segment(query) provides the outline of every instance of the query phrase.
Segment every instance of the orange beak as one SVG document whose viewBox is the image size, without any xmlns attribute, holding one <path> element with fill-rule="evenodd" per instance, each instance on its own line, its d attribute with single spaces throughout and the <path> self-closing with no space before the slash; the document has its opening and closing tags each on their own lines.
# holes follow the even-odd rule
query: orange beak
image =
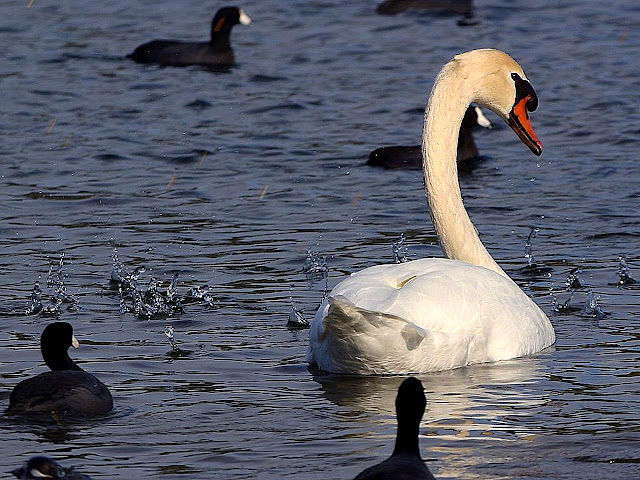
<svg viewBox="0 0 640 480">
<path fill-rule="evenodd" d="M 543 146 L 535 133 L 531 124 L 526 106 L 531 98 L 531 95 L 527 95 L 514 105 L 509 115 L 508 123 L 521 140 L 535 155 L 540 156 L 543 150 Z"/>
</svg>

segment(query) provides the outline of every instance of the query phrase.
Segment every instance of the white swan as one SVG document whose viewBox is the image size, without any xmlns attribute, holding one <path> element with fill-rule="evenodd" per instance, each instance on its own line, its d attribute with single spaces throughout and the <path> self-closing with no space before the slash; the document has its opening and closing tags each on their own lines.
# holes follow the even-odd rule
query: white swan
<svg viewBox="0 0 640 480">
<path fill-rule="evenodd" d="M 461 121 L 469 104 L 473 102 L 490 109 L 509 124 L 524 143 L 537 155 L 542 154 L 542 146 L 532 128 L 528 112 L 537 109 L 537 96 L 522 69 L 510 56 L 498 50 L 485 49 L 472 51 L 454 57 L 438 74 L 426 108 L 423 135 L 423 168 L 427 196 L 435 229 L 447 259 L 421 259 L 402 264 L 378 265 L 356 273 L 339 283 L 316 313 L 311 328 L 307 361 L 327 372 L 358 374 L 400 374 L 446 370 L 473 364 L 509 359 L 535 353 L 555 343 L 555 333 L 549 320 L 543 312 L 500 268 L 483 245 L 464 207 L 459 187 L 456 162 L 456 148 Z"/>
</svg>

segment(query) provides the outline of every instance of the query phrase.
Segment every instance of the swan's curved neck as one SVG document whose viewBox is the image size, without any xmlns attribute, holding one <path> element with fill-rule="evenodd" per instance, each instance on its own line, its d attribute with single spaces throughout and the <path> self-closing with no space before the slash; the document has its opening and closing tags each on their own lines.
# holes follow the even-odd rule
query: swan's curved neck
<svg viewBox="0 0 640 480">
<path fill-rule="evenodd" d="M 459 185 L 457 167 L 457 146 L 460 127 L 466 110 L 473 99 L 469 89 L 465 88 L 464 75 L 458 74 L 449 64 L 440 72 L 433 87 L 425 114 L 422 151 L 426 194 L 428 201 L 434 226 L 446 257 L 485 267 L 509 278 L 491 256 L 482 243 L 474 226 L 464 206 Z"/>
</svg>

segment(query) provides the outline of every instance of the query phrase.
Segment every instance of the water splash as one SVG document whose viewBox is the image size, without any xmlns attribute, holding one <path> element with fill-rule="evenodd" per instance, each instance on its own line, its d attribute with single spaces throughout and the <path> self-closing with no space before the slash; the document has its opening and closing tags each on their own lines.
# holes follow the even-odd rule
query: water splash
<svg viewBox="0 0 640 480">
<path fill-rule="evenodd" d="M 112 255 L 112 260 L 113 262 L 110 280 L 113 287 L 122 288 L 122 291 L 126 294 L 138 291 L 138 279 L 141 274 L 145 272 L 145 267 L 137 267 L 131 274 L 126 270 L 124 266 L 119 260 L 117 248 L 114 248 Z"/>
<path fill-rule="evenodd" d="M 600 319 L 605 318 L 606 314 L 601 308 L 598 304 L 598 297 L 594 294 L 592 290 L 587 291 L 587 301 L 580 313 L 581 316 L 590 317 Z"/>
<path fill-rule="evenodd" d="M 536 237 L 538 232 L 539 232 L 539 228 L 535 227 L 531 227 L 531 229 L 526 241 L 525 246 L 525 257 L 527 261 L 528 267 L 531 268 L 535 265 L 532 248 L 532 240 Z"/>
<path fill-rule="evenodd" d="M 54 271 L 54 264 L 50 265 L 50 267 L 46 283 L 47 283 L 47 287 L 53 289 L 53 302 L 49 303 L 60 304 L 65 303 L 70 305 L 67 310 L 76 310 L 78 307 L 78 299 L 67 293 L 67 289 L 64 282 L 68 275 L 63 271 L 65 254 L 66 253 L 62 252 L 56 269 Z"/>
<path fill-rule="evenodd" d="M 63 312 L 62 305 L 67 304 L 67 311 L 75 311 L 79 309 L 79 301 L 67 292 L 67 288 L 64 282 L 67 276 L 64 270 L 64 261 L 65 255 L 63 251 L 56 265 L 52 263 L 49 268 L 45 285 L 47 289 L 51 291 L 48 295 L 43 292 L 40 286 L 40 280 L 36 281 L 30 296 L 29 304 L 24 311 L 24 315 L 33 315 L 40 314 L 44 316 L 55 316 L 59 315 Z"/>
<path fill-rule="evenodd" d="M 618 286 L 622 286 L 635 284 L 638 282 L 630 276 L 630 270 L 626 262 L 626 258 L 623 256 L 619 256 L 619 263 L 617 271 L 619 278 L 616 284 Z"/>
<path fill-rule="evenodd" d="M 561 303 L 553 293 L 551 293 L 552 301 L 552 311 L 563 314 L 568 313 L 575 312 L 581 309 L 579 307 L 575 307 L 571 305 L 571 301 L 576 293 L 573 290 L 568 299 Z"/>
<path fill-rule="evenodd" d="M 301 311 L 299 311 L 292 305 L 287 324 L 287 327 L 291 329 L 305 329 L 310 327 L 310 322 L 306 319 Z"/>
<path fill-rule="evenodd" d="M 160 282 L 151 276 L 146 290 L 136 290 L 134 297 L 134 312 L 138 318 L 164 318 L 184 311 L 180 301 L 174 291 L 176 287 L 174 284 L 176 277 L 174 276 L 171 283 L 167 289 L 167 293 L 163 293 L 159 290 Z M 171 297 L 167 294 L 170 293 Z"/>
<path fill-rule="evenodd" d="M 114 246 L 112 254 L 112 262 L 111 281 L 116 283 L 121 284 L 125 283 L 125 279 L 126 273 L 123 265 L 119 260 L 117 249 L 118 248 Z"/>
<path fill-rule="evenodd" d="M 132 312 L 138 319 L 154 319 L 170 317 L 184 312 L 183 303 L 195 303 L 213 306 L 215 301 L 208 285 L 191 288 L 184 297 L 180 296 L 178 290 L 179 273 L 175 273 L 165 291 L 162 291 L 162 282 L 151 276 L 146 287 L 140 285 L 140 277 L 145 271 L 145 267 L 138 267 L 130 274 L 118 257 L 117 249 L 114 248 L 112 255 L 113 263 L 110 279 L 111 287 L 119 291 L 120 301 L 119 312 L 122 314 Z"/>
<path fill-rule="evenodd" d="M 32 290 L 30 299 L 30 303 L 25 310 L 25 315 L 34 315 L 38 313 L 43 309 L 42 300 L 42 292 L 39 281 L 36 282 Z"/>
<path fill-rule="evenodd" d="M 321 256 L 310 248 L 308 248 L 302 271 L 307 275 L 308 280 L 313 282 L 325 278 L 328 274 L 327 256 Z"/>
<path fill-rule="evenodd" d="M 172 278 L 172 280 L 170 284 L 167 288 L 165 296 L 166 296 L 166 300 L 170 303 L 174 303 L 179 301 L 177 293 L 177 283 L 179 275 L 178 273 L 175 273 Z"/>
<path fill-rule="evenodd" d="M 48 303 L 43 306 L 41 313 L 41 315 L 51 317 L 60 315 L 62 312 L 62 300 L 59 298 L 51 297 Z"/>
<path fill-rule="evenodd" d="M 119 312 L 120 314 L 124 314 L 130 312 L 130 310 L 125 301 L 122 286 L 118 285 L 119 294 L 120 298 L 120 303 Z"/>
<path fill-rule="evenodd" d="M 166 325 L 164 328 L 164 334 L 170 342 L 171 347 L 171 351 L 167 353 L 167 356 L 171 358 L 183 358 L 188 356 L 192 352 L 189 350 L 184 350 L 178 347 L 177 342 L 174 335 L 174 328 L 170 325 Z"/>
<path fill-rule="evenodd" d="M 213 295 L 210 291 L 210 286 L 206 284 L 201 286 L 192 287 L 187 293 L 183 300 L 184 303 L 204 303 L 210 306 L 215 306 L 216 301 Z"/>
<path fill-rule="evenodd" d="M 180 349 L 179 348 L 176 343 L 174 335 L 174 330 L 172 326 L 170 325 L 166 325 L 164 329 L 164 333 L 165 335 L 168 339 L 171 345 L 172 351 L 176 352 Z"/>
<path fill-rule="evenodd" d="M 584 287 L 579 277 L 581 271 L 580 267 L 574 267 L 569 273 L 566 280 L 565 279 L 565 284 L 568 289 L 576 289 Z"/>
<path fill-rule="evenodd" d="M 392 243 L 392 248 L 393 262 L 397 264 L 404 263 L 408 262 L 409 260 L 407 252 L 407 246 L 403 244 L 406 240 L 404 233 L 402 233 L 397 241 Z"/>
<path fill-rule="evenodd" d="M 593 296 L 593 292 L 589 291 L 587 295 L 587 307 L 572 306 L 571 303 L 577 290 L 583 288 L 583 285 L 579 277 L 581 271 L 581 267 L 575 267 L 569 271 L 568 275 L 564 283 L 566 288 L 564 295 L 567 291 L 570 292 L 569 297 L 563 302 L 560 301 L 553 292 L 549 292 L 552 298 L 552 311 L 563 314 L 579 312 L 580 315 L 595 316 L 584 312 L 589 309 L 592 301 L 597 308 L 597 302 Z"/>
<path fill-rule="evenodd" d="M 525 254 L 524 255 L 527 261 L 527 265 L 521 268 L 520 272 L 529 276 L 538 276 L 551 277 L 553 270 L 552 268 L 542 264 L 538 264 L 534 261 L 533 248 L 532 249 L 533 240 L 541 229 L 532 226 L 527 238 L 524 249 Z"/>
<path fill-rule="evenodd" d="M 178 275 L 175 273 L 165 294 L 159 291 L 160 282 L 151 276 L 146 289 L 139 286 L 139 276 L 146 271 L 144 267 L 138 267 L 130 274 L 119 260 L 117 249 L 115 247 L 112 254 L 113 264 L 110 279 L 112 286 L 117 287 L 120 297 L 120 305 L 119 310 L 121 314 L 132 312 L 138 318 L 143 319 L 164 318 L 183 311 L 180 301 L 177 295 L 177 283 Z M 131 303 L 130 307 L 127 302 Z"/>
<path fill-rule="evenodd" d="M 328 297 L 329 296 L 328 281 L 328 275 L 325 279 L 325 285 L 324 283 L 323 293 L 321 299 L 320 304 L 323 304 Z"/>
</svg>

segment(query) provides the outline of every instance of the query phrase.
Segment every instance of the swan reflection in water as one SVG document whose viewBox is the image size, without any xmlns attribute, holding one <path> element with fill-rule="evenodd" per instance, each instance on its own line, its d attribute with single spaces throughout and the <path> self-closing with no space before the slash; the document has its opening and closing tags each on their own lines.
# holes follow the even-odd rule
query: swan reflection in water
<svg viewBox="0 0 640 480">
<path fill-rule="evenodd" d="M 426 374 L 415 375 L 423 384 L 428 403 L 420 428 L 422 457 L 437 478 L 458 478 L 462 470 L 487 461 L 479 452 L 495 446 L 498 441 L 502 447 L 505 441 L 531 440 L 543 429 L 539 422 L 526 420 L 536 415 L 550 401 L 550 397 L 536 389 L 536 385 L 548 379 L 549 373 L 543 357 L 556 350 L 550 346 L 541 355 Z M 363 468 L 388 457 L 391 453 L 396 432 L 395 401 L 399 386 L 406 376 L 368 376 L 334 375 L 315 370 L 313 379 L 321 385 L 324 398 L 341 408 L 335 415 L 355 426 L 348 428 L 354 433 L 345 435 L 343 427 L 341 439 L 348 435 L 353 446 L 352 461 L 354 475 Z M 369 446 L 362 451 L 363 438 L 370 440 Z"/>
<path fill-rule="evenodd" d="M 477 449 L 483 449 L 483 444 L 533 438 L 541 429 L 536 427 L 536 422 L 524 420 L 533 416 L 550 400 L 549 395 L 542 395 L 534 386 L 550 376 L 543 357 L 554 352 L 552 347 L 537 356 L 426 374 L 415 375 L 423 384 L 427 400 L 426 410 L 420 427 L 422 455 L 437 478 L 441 476 L 456 478 L 457 470 L 480 462 Z M 354 428 L 355 437 L 372 439 L 371 447 L 357 452 L 354 471 L 386 458 L 391 452 L 396 431 L 395 400 L 399 386 L 406 376 L 352 376 L 327 374 L 316 370 L 313 379 L 321 385 L 324 397 L 336 406 L 344 407 L 335 414 L 345 421 L 365 424 L 363 429 Z"/>
<path fill-rule="evenodd" d="M 422 426 L 437 427 L 442 420 L 450 428 L 452 419 L 461 419 L 464 430 L 495 428 L 499 430 L 505 427 L 511 429 L 518 425 L 505 425 L 503 421 L 495 422 L 503 416 L 526 415 L 527 411 L 545 403 L 547 399 L 530 394 L 528 386 L 546 378 L 547 369 L 540 356 L 505 361 L 498 363 L 477 365 L 458 369 L 426 374 L 414 374 L 423 384 L 427 398 L 427 406 Z M 328 374 L 317 370 L 312 378 L 322 386 L 324 396 L 336 406 L 352 408 L 353 413 L 388 415 L 382 423 L 394 424 L 394 404 L 399 384 L 407 377 L 401 376 L 357 376 Z M 462 419 L 471 418 L 492 422 L 474 426 Z M 545 350 L 544 355 L 552 353 L 552 348 Z"/>
</svg>

